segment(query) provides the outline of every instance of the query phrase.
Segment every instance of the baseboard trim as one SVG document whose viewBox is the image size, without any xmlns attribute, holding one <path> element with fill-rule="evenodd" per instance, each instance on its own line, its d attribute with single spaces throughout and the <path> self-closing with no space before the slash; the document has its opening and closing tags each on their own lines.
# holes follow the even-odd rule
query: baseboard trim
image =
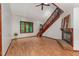
<svg viewBox="0 0 79 59">
<path fill-rule="evenodd" d="M 24 37 L 18 38 L 16 39 L 21 39 L 26 38 L 35 37 L 37 36 L 27 36 L 29 37 Z M 14 40 L 13 38 L 12 40 Z"/>
<path fill-rule="evenodd" d="M 6 52 L 4 56 L 6 56 L 7 53 L 13 41 L 12 39 L 11 41 Z"/>
<path fill-rule="evenodd" d="M 56 40 L 58 44 L 59 44 L 62 49 L 64 49 L 64 47 L 59 43 L 60 42 Z"/>
<path fill-rule="evenodd" d="M 50 39 L 59 40 L 61 39 L 57 39 L 46 36 L 41 36 L 44 37 L 49 38 Z"/>
</svg>

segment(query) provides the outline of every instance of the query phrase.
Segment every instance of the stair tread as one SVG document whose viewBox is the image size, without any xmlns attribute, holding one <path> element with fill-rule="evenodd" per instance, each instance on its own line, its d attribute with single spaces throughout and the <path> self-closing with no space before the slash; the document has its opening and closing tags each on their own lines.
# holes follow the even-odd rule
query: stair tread
<svg viewBox="0 0 79 59">
<path fill-rule="evenodd" d="M 58 44 L 62 44 L 61 45 L 64 49 L 73 50 L 72 46 L 63 40 L 56 40 L 60 43 Z"/>
</svg>

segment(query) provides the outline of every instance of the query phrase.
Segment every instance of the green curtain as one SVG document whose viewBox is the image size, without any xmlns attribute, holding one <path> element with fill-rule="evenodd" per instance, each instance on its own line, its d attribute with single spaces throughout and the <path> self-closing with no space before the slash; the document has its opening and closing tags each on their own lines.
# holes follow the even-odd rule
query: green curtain
<svg viewBox="0 0 79 59">
<path fill-rule="evenodd" d="M 23 33 L 24 32 L 29 33 L 33 32 L 33 23 L 31 22 L 21 22 L 21 32 Z"/>
<path fill-rule="evenodd" d="M 26 25 L 26 32 L 29 32 L 29 23 L 26 23 L 25 27 Z"/>
<path fill-rule="evenodd" d="M 24 32 L 24 22 L 21 22 L 21 32 Z"/>
<path fill-rule="evenodd" d="M 30 27 L 28 28 L 30 28 L 30 32 L 33 32 L 33 25 L 34 24 L 30 23 Z"/>
</svg>

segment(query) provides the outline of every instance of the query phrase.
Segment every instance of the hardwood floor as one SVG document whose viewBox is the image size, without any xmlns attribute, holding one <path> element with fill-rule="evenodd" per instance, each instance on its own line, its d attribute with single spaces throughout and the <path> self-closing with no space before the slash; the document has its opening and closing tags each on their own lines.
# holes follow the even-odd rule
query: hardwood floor
<svg viewBox="0 0 79 59">
<path fill-rule="evenodd" d="M 7 52 L 6 56 L 78 56 L 79 54 L 79 52 L 76 52 L 62 49 L 60 45 L 58 44 L 56 40 L 47 38 L 45 37 L 40 38 L 34 37 L 30 37 L 32 38 L 26 38 L 15 40 L 14 39 L 10 47 Z"/>
<path fill-rule="evenodd" d="M 68 43 L 64 40 L 57 40 L 57 41 L 63 49 L 69 50 L 73 50 L 73 49 L 72 45 Z"/>
</svg>

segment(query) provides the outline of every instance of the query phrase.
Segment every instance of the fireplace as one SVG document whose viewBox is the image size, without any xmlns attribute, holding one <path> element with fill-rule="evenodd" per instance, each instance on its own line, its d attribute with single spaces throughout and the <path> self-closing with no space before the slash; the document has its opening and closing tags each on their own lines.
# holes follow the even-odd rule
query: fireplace
<svg viewBox="0 0 79 59">
<path fill-rule="evenodd" d="M 71 28 L 64 28 L 66 29 L 61 29 L 62 31 L 62 40 L 66 41 L 68 43 L 73 46 L 73 29 Z"/>
<path fill-rule="evenodd" d="M 62 20 L 61 25 L 62 36 L 62 40 L 66 41 L 68 43 L 73 46 L 73 28 L 70 28 L 70 27 L 69 23 L 70 25 L 70 19 L 72 21 L 70 17 L 70 15 L 65 16 Z"/>
</svg>

